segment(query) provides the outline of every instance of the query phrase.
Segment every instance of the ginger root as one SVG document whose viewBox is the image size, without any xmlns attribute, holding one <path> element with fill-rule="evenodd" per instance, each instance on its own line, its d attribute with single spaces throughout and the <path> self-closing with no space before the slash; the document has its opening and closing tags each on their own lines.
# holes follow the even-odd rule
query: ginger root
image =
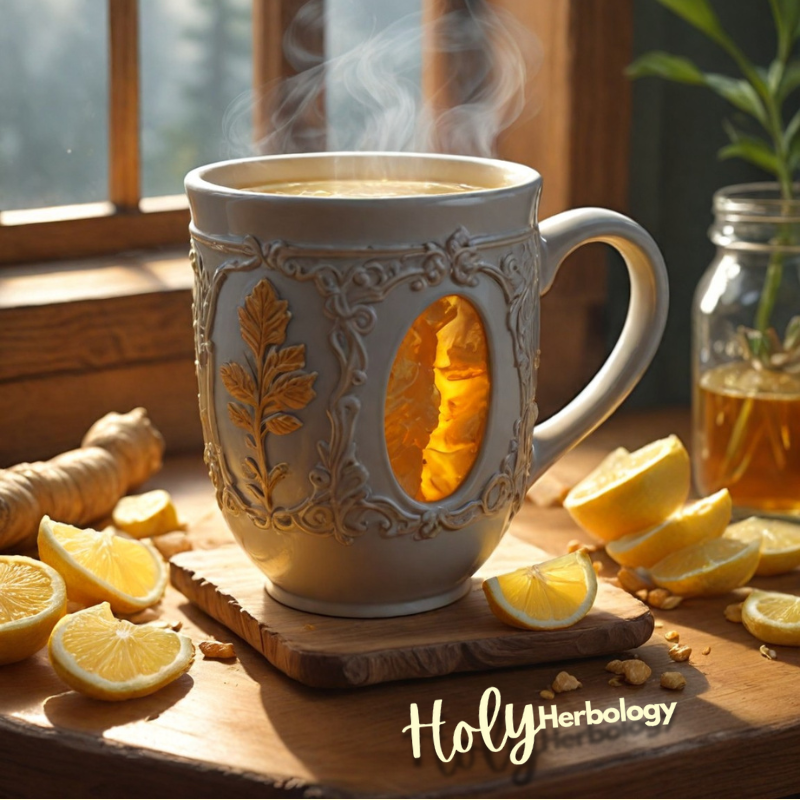
<svg viewBox="0 0 800 800">
<path fill-rule="evenodd" d="M 99 520 L 109 515 L 119 499 L 161 468 L 164 445 L 163 437 L 150 422 L 145 409 L 137 408 L 127 414 L 109 413 L 94 424 L 83 438 L 81 448 L 63 453 L 46 462 L 22 463 L 7 469 L 0 469 L 0 549 L 34 547 L 40 521 L 45 514 L 58 521 L 79 526 Z"/>
</svg>

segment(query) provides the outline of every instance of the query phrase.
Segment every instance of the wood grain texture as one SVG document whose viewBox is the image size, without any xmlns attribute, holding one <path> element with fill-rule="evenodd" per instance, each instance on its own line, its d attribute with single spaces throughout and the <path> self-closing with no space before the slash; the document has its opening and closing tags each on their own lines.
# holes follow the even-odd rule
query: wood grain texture
<svg viewBox="0 0 800 800">
<path fill-rule="evenodd" d="M 633 597 L 602 581 L 594 608 L 586 618 L 570 628 L 559 631 L 526 631 L 513 629 L 496 619 L 489 609 L 481 587 L 482 578 L 548 559 L 548 553 L 508 535 L 474 580 L 472 590 L 464 599 L 433 612 L 389 619 L 367 620 L 336 618 L 302 612 L 283 606 L 265 593 L 263 577 L 238 546 L 179 554 L 171 560 L 171 584 L 207 613 L 247 641 L 281 671 L 307 685 L 319 687 L 353 687 L 406 679 L 436 677 L 455 673 L 543 663 L 608 654 L 637 647 L 651 637 L 653 620 L 648 608 Z"/>
<path fill-rule="evenodd" d="M 164 436 L 172 452 L 201 448 L 202 440 L 197 403 L 197 386 L 192 355 L 104 369 L 39 376 L 0 384 L 0 467 L 6 467 L 22 461 L 44 460 L 63 451 L 78 447 L 84 434 L 95 421 L 109 411 L 126 412 L 138 406 L 144 406 L 154 424 Z"/>
<path fill-rule="evenodd" d="M 188 243 L 189 209 L 182 209 L 146 212 L 138 211 L 115 213 L 111 207 L 109 213 L 100 216 L 0 226 L 0 265 L 94 256 L 127 251 L 135 249 Z"/>
<path fill-rule="evenodd" d="M 236 642 L 238 659 L 229 663 L 198 658 L 188 674 L 155 696 L 109 705 L 79 697 L 58 681 L 43 652 L 22 663 L 0 667 L 0 795 L 19 797 L 197 796 L 452 797 L 784 797 L 794 794 L 800 778 L 800 725 L 796 698 L 800 688 L 800 651 L 778 647 L 778 661 L 768 662 L 758 653 L 759 642 L 721 615 L 731 597 L 692 599 L 674 611 L 654 613 L 660 625 L 647 643 L 633 651 L 652 667 L 654 675 L 643 687 L 609 687 L 604 657 L 327 691 L 304 686 L 275 670 L 261 655 L 169 588 L 161 607 L 165 619 L 179 619 L 195 642 L 213 637 Z M 443 764 L 433 752 L 430 735 L 424 733 L 421 758 L 413 759 L 408 734 L 410 704 L 417 703 L 422 721 L 429 721 L 435 699 L 443 702 L 443 746 L 449 751 L 456 722 L 477 723 L 479 699 L 492 686 L 520 713 L 523 706 L 541 704 L 539 694 L 563 668 L 583 682 L 582 690 L 557 697 L 558 712 L 613 706 L 623 697 L 630 706 L 677 701 L 671 725 L 650 729 L 639 723 L 539 732 L 531 761 L 518 766 L 509 762 L 509 745 L 498 753 L 489 752 L 478 736 L 470 753 Z M 166 487 L 172 494 L 197 549 L 231 544 L 199 456 L 168 460 L 164 472 L 145 488 Z M 558 479 L 570 484 L 584 475 L 617 445 L 633 448 L 672 431 L 685 437 L 689 429 L 688 412 L 617 416 L 553 469 Z M 568 539 L 584 538 L 561 508 L 541 509 L 527 502 L 512 524 L 512 533 L 552 552 L 564 552 Z M 691 661 L 677 665 L 669 659 L 663 633 L 673 627 L 694 650 Z M 658 676 L 667 669 L 681 671 L 688 681 L 684 692 L 670 694 L 658 686 Z M 798 572 L 754 582 L 763 588 L 797 592 Z"/>
<path fill-rule="evenodd" d="M 631 0 L 491 0 L 492 4 L 512 14 L 541 40 L 542 64 L 532 83 L 531 109 L 499 137 L 500 156 L 538 169 L 544 181 L 540 215 L 542 219 L 572 207 L 601 206 L 624 212 L 627 206 L 630 88 L 624 69 L 631 59 L 633 21 Z M 581 389 L 600 366 L 606 353 L 603 308 L 606 299 L 607 247 L 594 244 L 580 249 L 568 257 L 551 291 L 542 301 L 542 356 L 538 400 L 543 417 L 559 409 Z M 568 341 L 571 358 L 561 357 Z"/>
<path fill-rule="evenodd" d="M 281 81 L 296 74 L 298 69 L 303 70 L 321 64 L 325 59 L 324 22 L 321 4 L 309 3 L 305 0 L 253 0 L 253 89 L 254 93 L 253 116 L 254 129 L 253 136 L 256 146 L 290 118 L 301 133 L 304 151 L 326 151 L 326 132 L 324 128 L 325 108 L 324 90 L 319 90 L 311 102 L 308 97 L 295 97 L 286 93 Z M 284 41 L 290 27 L 296 50 L 303 52 L 292 61 L 286 56 Z M 297 58 L 301 58 L 306 63 L 299 64 Z M 274 152 L 263 148 L 261 152 Z"/>
<path fill-rule="evenodd" d="M 0 352 L 4 353 L 0 366 L 0 382 L 60 373 L 87 371 L 180 358 L 194 360 L 190 291 L 178 291 L 78 301 L 33 308 L 0 309 Z"/>
<path fill-rule="evenodd" d="M 138 0 L 108 0 L 109 35 L 109 198 L 118 210 L 137 210 L 140 196 L 139 100 L 139 37 Z"/>
</svg>

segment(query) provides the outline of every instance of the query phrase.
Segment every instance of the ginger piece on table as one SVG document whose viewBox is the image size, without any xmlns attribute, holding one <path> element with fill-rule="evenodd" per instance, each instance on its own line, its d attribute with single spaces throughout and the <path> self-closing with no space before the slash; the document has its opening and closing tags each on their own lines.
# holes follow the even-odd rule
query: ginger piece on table
<svg viewBox="0 0 800 800">
<path fill-rule="evenodd" d="M 120 498 L 147 479 L 161 468 L 165 441 L 149 420 L 145 409 L 138 408 L 126 414 L 109 413 L 94 424 L 84 437 L 80 448 L 63 453 L 46 462 L 22 463 L 0 471 L 0 549 L 35 547 L 39 525 L 44 515 L 60 522 L 81 527 L 108 516 Z"/>
<path fill-rule="evenodd" d="M 193 547 L 192 541 L 186 533 L 179 531 L 152 537 L 152 543 L 167 562 L 173 556 L 183 552 L 191 551 Z"/>
<path fill-rule="evenodd" d="M 549 473 L 545 473 L 542 477 L 537 480 L 527 494 L 527 497 L 536 505 L 543 508 L 556 507 L 561 507 L 571 487 Z"/>
</svg>

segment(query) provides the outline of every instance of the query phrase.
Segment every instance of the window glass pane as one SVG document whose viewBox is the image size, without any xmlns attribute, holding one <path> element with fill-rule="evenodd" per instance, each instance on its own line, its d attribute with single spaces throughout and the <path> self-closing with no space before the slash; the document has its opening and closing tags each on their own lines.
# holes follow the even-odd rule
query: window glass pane
<svg viewBox="0 0 800 800">
<path fill-rule="evenodd" d="M 422 41 L 421 36 L 421 0 L 326 0 L 325 48 L 328 61 L 325 84 L 328 150 L 402 150 L 409 146 L 413 138 L 421 96 Z"/>
<path fill-rule="evenodd" d="M 108 195 L 107 13 L 105 0 L 2 0 L 0 11 L 0 210 L 30 208 L 105 200 Z"/>
<path fill-rule="evenodd" d="M 252 81 L 251 0 L 140 0 L 141 29 L 140 34 L 141 57 L 143 197 L 183 193 L 183 178 L 191 168 L 228 157 L 228 149 L 223 132 L 223 118 L 232 101 L 243 92 L 250 90 Z"/>
</svg>

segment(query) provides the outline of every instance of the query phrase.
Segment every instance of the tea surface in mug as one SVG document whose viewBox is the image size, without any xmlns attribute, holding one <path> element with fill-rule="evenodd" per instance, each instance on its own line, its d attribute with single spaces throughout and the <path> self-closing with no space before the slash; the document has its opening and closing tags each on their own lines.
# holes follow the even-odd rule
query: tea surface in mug
<svg viewBox="0 0 800 800">
<path fill-rule="evenodd" d="M 377 198 L 384 197 L 452 194 L 476 191 L 487 188 L 463 183 L 390 179 L 327 179 L 311 181 L 291 181 L 271 183 L 248 187 L 249 191 L 270 194 L 321 197 Z"/>
</svg>

